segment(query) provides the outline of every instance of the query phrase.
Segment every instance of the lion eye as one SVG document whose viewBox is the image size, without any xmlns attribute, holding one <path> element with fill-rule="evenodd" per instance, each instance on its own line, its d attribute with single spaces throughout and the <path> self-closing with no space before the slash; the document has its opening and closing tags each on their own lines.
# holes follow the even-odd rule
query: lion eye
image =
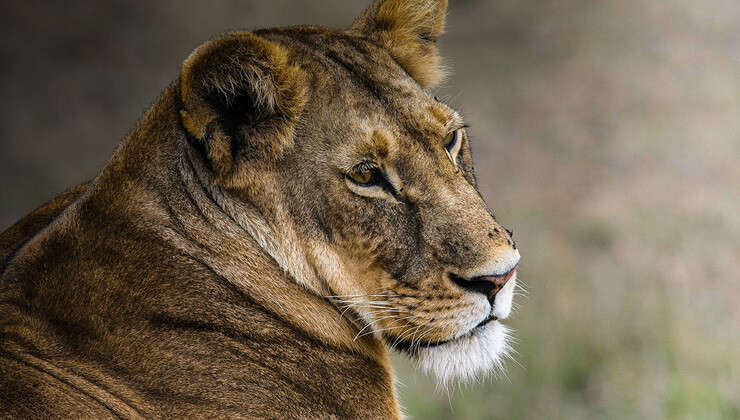
<svg viewBox="0 0 740 420">
<path fill-rule="evenodd" d="M 458 140 L 458 133 L 459 129 L 454 131 L 450 132 L 445 136 L 444 143 L 445 148 L 449 151 L 453 149 L 456 144 Z"/>
<path fill-rule="evenodd" d="M 377 169 L 360 166 L 352 169 L 347 175 L 350 179 L 356 183 L 364 186 L 371 185 L 377 183 L 378 176 L 377 173 Z"/>
</svg>

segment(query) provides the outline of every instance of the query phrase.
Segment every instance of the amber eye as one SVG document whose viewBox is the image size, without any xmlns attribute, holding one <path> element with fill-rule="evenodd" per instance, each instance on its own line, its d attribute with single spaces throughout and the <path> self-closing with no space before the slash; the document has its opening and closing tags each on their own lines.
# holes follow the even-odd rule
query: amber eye
<svg viewBox="0 0 740 420">
<path fill-rule="evenodd" d="M 364 166 L 360 166 L 352 169 L 347 175 L 351 180 L 358 184 L 363 185 L 368 185 L 376 183 L 377 178 L 377 169 L 369 167 Z"/>
<path fill-rule="evenodd" d="M 458 133 L 459 129 L 454 131 L 450 132 L 445 136 L 444 141 L 444 145 L 447 150 L 450 151 L 453 149 L 458 140 Z"/>
</svg>

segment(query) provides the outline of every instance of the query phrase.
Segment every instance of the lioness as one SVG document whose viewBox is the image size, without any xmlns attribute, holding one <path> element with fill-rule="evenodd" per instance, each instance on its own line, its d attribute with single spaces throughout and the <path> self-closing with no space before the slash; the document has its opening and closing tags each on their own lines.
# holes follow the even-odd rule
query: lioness
<svg viewBox="0 0 740 420">
<path fill-rule="evenodd" d="M 442 380 L 470 377 L 490 370 L 507 351 L 506 329 L 498 320 L 509 316 L 519 254 L 509 232 L 496 223 L 476 189 L 468 139 L 461 116 L 427 92 L 442 77 L 434 41 L 442 33 L 447 0 L 376 0 L 346 32 L 311 26 L 230 33 L 203 44 L 184 61 L 179 78 L 162 93 L 94 181 L 65 192 L 0 235 L 0 410 L 7 417 L 136 418 L 246 417 L 255 418 L 400 418 L 388 348 L 406 353 Z"/>
</svg>

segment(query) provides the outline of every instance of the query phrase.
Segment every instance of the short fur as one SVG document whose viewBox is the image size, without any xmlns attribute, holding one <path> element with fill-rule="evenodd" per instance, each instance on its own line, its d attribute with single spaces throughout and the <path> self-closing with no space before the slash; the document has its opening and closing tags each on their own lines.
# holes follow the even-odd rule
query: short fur
<svg viewBox="0 0 740 420">
<path fill-rule="evenodd" d="M 417 358 L 440 377 L 471 376 L 486 370 L 504 353 L 505 328 L 489 317 L 506 318 L 511 305 L 470 289 L 462 280 L 511 272 L 519 257 L 510 235 L 491 216 L 476 189 L 468 141 L 459 115 L 426 92 L 441 76 L 434 40 L 443 32 L 445 0 L 376 0 L 348 31 L 301 27 L 230 33 L 202 45 L 185 60 L 179 78 L 157 99 L 94 181 L 65 192 L 14 225 L 0 237 L 0 417 L 147 418 L 241 417 L 254 418 L 400 418 L 387 346 Z M 359 185 L 349 177 L 356 168 L 370 168 L 383 173 L 383 183 Z M 454 129 L 461 133 L 454 147 L 445 148 L 443 138 Z M 468 362 L 452 356 L 451 351 L 470 356 Z"/>
</svg>

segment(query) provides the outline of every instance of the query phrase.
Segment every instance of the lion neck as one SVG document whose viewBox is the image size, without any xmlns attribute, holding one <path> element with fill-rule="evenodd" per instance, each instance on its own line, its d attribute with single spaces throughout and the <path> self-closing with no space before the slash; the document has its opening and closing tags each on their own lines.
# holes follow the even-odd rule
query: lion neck
<svg viewBox="0 0 740 420">
<path fill-rule="evenodd" d="M 155 194 L 138 192 L 137 201 L 147 203 L 140 217 L 156 219 L 146 223 L 175 248 L 205 264 L 217 274 L 239 288 L 257 303 L 292 327 L 323 343 L 366 355 L 386 366 L 391 373 L 388 353 L 383 344 L 372 336 L 357 337 L 360 328 L 325 297 L 331 293 L 324 277 L 332 275 L 326 266 L 327 258 L 321 258 L 324 263 L 316 264 L 316 255 L 305 251 L 293 226 L 280 215 L 279 208 L 267 215 L 245 197 L 219 187 L 202 155 L 192 146 L 178 121 L 173 89 L 168 89 L 160 100 L 160 106 L 154 106 L 117 152 L 96 183 L 148 184 L 146 190 L 155 189 Z M 129 168 L 133 166 L 140 168 L 136 179 L 124 183 L 120 179 L 130 177 L 130 172 L 124 174 L 116 168 Z M 169 135 L 155 135 L 163 127 Z M 169 106 L 161 106 L 161 102 L 167 102 Z"/>
</svg>

